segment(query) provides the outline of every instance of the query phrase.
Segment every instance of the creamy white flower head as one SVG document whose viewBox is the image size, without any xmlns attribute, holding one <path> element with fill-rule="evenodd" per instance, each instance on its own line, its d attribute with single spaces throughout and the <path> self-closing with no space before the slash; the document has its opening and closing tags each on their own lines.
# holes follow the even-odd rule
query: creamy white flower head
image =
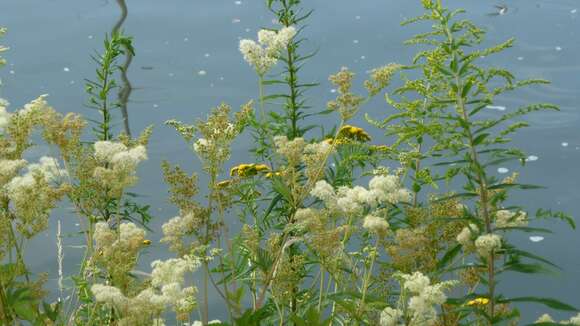
<svg viewBox="0 0 580 326">
<path fill-rule="evenodd" d="M 508 210 L 498 210 L 496 213 L 496 226 L 500 228 L 509 227 L 520 227 L 527 226 L 528 222 L 527 215 L 525 212 L 521 211 L 516 212 L 512 212 Z"/>
<path fill-rule="evenodd" d="M 373 233 L 379 234 L 383 234 L 388 231 L 389 226 L 390 226 L 388 222 L 384 219 L 373 215 L 367 215 L 364 220 L 363 225 L 363 227 Z"/>
<path fill-rule="evenodd" d="M 572 317 L 569 321 L 565 322 L 562 323 L 566 324 L 574 325 L 578 325 L 580 326 L 580 313 L 579 313 L 574 317 Z"/>
<path fill-rule="evenodd" d="M 27 162 L 26 160 L 20 160 L 22 159 L 14 160 L 10 160 L 0 159 L 0 186 L 8 182 L 17 175 L 20 170 L 26 166 Z"/>
<path fill-rule="evenodd" d="M 380 317 L 380 326 L 399 326 L 399 319 L 403 316 L 403 312 L 402 311 L 398 309 L 394 309 L 390 307 L 387 307 L 381 312 Z"/>
<path fill-rule="evenodd" d="M 473 236 L 479 232 L 477 225 L 470 223 L 468 227 L 464 227 L 461 232 L 457 235 L 457 241 L 462 245 L 467 247 L 473 245 L 473 239 L 472 241 Z"/>
<path fill-rule="evenodd" d="M 404 280 L 404 285 L 403 283 L 404 288 L 416 294 L 421 293 L 430 283 L 430 279 L 426 276 L 420 272 L 416 272 L 410 275 L 405 274 L 401 275 Z"/>
<path fill-rule="evenodd" d="M 117 307 L 127 304 L 127 298 L 123 294 L 120 289 L 116 288 L 116 287 L 99 284 L 95 284 L 91 286 L 91 291 L 94 295 L 97 302 L 101 302 L 106 303 L 113 305 Z"/>
<path fill-rule="evenodd" d="M 33 114 L 40 111 L 44 111 L 50 107 L 46 101 L 46 97 L 48 97 L 48 94 L 43 94 L 36 99 L 32 101 L 29 103 L 25 104 L 23 109 L 18 110 L 15 114 L 22 116 L 22 115 Z"/>
<path fill-rule="evenodd" d="M 284 27 L 278 32 L 267 30 L 260 30 L 258 33 L 258 43 L 252 40 L 244 39 L 241 40 L 239 46 L 240 52 L 243 54 L 244 60 L 254 67 L 257 73 L 262 76 L 272 68 L 277 62 L 281 51 L 286 48 L 291 40 L 295 36 L 296 32 L 295 27 Z"/>
<path fill-rule="evenodd" d="M 103 141 L 98 141 L 94 143 L 95 156 L 99 161 L 106 162 L 111 162 L 113 156 L 122 152 L 127 151 L 127 146 L 119 142 Z"/>
<path fill-rule="evenodd" d="M 183 284 L 185 273 L 195 270 L 200 266 L 200 262 L 187 256 L 180 258 L 169 259 L 165 261 L 156 260 L 151 263 L 153 270 L 151 276 L 151 281 L 153 286 L 161 286 L 173 283 Z"/>
<path fill-rule="evenodd" d="M 133 169 L 141 162 L 147 159 L 147 152 L 145 146 L 139 145 L 128 150 L 124 151 L 114 154 L 111 159 L 111 163 L 119 167 L 129 169 Z"/>
<path fill-rule="evenodd" d="M 327 201 L 333 199 L 336 195 L 333 187 L 324 180 L 321 180 L 316 183 L 314 187 L 311 191 L 310 194 L 314 197 L 315 197 L 324 201 Z"/>
<path fill-rule="evenodd" d="M 47 181 L 53 181 L 68 175 L 67 170 L 61 169 L 57 159 L 52 157 L 44 156 L 40 158 L 39 163 L 35 164 L 31 164 L 27 167 L 30 173 L 34 173 L 37 171 L 43 174 Z"/>
<path fill-rule="evenodd" d="M 436 318 L 436 311 L 432 303 L 428 301 L 425 297 L 421 296 L 414 296 L 409 299 L 408 307 L 413 313 L 413 325 L 431 325 Z"/>
<path fill-rule="evenodd" d="M 209 142 L 209 141 L 204 138 L 200 138 L 194 143 L 193 147 L 195 152 L 199 154 L 200 154 L 205 151 L 207 151 L 207 149 L 210 143 Z"/>
<path fill-rule="evenodd" d="M 126 242 L 135 247 L 140 246 L 145 238 L 145 231 L 133 223 L 129 222 L 130 223 L 123 223 L 119 226 L 120 240 Z"/>
<path fill-rule="evenodd" d="M 536 323 L 546 323 L 550 322 L 552 323 L 556 321 L 548 314 L 544 314 L 538 318 L 535 322 Z"/>
<path fill-rule="evenodd" d="M 488 257 L 493 251 L 501 248 L 501 236 L 494 234 L 486 234 L 478 237 L 475 242 L 475 245 L 479 254 L 484 257 Z"/>
<path fill-rule="evenodd" d="M 106 222 L 99 222 L 95 224 L 95 229 L 93 234 L 93 238 L 96 243 L 97 247 L 111 246 L 114 241 L 115 243 L 116 237 L 115 233 L 111 230 Z"/>
<path fill-rule="evenodd" d="M 7 105 L 3 105 L 3 103 L 0 103 L 0 132 L 2 132 L 10 122 L 11 115 L 8 111 L 7 113 Z M 2 99 L 0 99 L 0 100 L 4 100 Z"/>
</svg>

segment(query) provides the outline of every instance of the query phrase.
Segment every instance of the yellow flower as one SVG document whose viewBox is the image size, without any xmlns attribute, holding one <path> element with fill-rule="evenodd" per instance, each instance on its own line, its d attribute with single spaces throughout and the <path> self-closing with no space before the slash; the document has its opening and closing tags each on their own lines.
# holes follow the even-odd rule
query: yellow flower
<svg viewBox="0 0 580 326">
<path fill-rule="evenodd" d="M 483 305 L 487 305 L 489 303 L 489 299 L 487 298 L 480 297 L 466 303 L 467 306 Z"/>
<path fill-rule="evenodd" d="M 237 166 L 232 168 L 230 171 L 230 176 L 248 177 L 256 175 L 260 172 L 265 172 L 270 171 L 270 169 L 267 165 L 261 164 L 256 164 L 252 163 L 250 164 L 241 164 Z"/>
<path fill-rule="evenodd" d="M 264 175 L 268 178 L 271 178 L 275 176 L 280 176 L 283 174 L 280 172 L 269 172 Z"/>
<path fill-rule="evenodd" d="M 362 142 L 367 142 L 371 140 L 370 136 L 364 129 L 357 127 L 349 125 L 345 125 L 340 129 L 339 133 L 339 137 L 350 139 Z"/>
<path fill-rule="evenodd" d="M 151 244 L 152 242 L 153 241 L 147 239 L 142 241 L 143 245 L 146 245 L 147 246 Z"/>
</svg>

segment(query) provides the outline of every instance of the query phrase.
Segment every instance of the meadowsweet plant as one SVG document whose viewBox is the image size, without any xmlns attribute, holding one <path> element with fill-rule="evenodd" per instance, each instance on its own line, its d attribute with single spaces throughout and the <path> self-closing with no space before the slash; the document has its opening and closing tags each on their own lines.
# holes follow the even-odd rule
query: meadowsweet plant
<svg viewBox="0 0 580 326">
<path fill-rule="evenodd" d="M 337 90 L 337 96 L 316 112 L 306 104 L 305 93 L 318 85 L 301 82 L 298 74 L 312 54 L 304 54 L 302 31 L 312 12 L 302 9 L 300 0 L 265 0 L 266 8 L 276 16 L 276 28 L 261 29 L 256 40 L 240 40 L 239 51 L 258 77 L 259 115 L 255 114 L 251 100 L 234 113 L 229 105 L 222 103 L 192 125 L 172 119 L 165 124 L 175 129 L 201 164 L 202 176 L 165 161 L 161 166 L 171 202 L 178 212 L 165 220 L 160 230 L 148 229 L 148 207 L 135 204 L 131 190 L 139 181 L 139 166 L 152 155 L 147 148 L 152 129 L 148 127 L 134 139 L 128 132 L 116 134 L 112 111 L 119 105 L 110 99 L 121 54 L 134 55 L 130 38 L 114 33 L 97 56 L 97 81 L 87 81 L 89 104 L 100 112 L 100 121 L 93 121 L 94 138 L 86 138 L 87 122 L 78 114 L 61 114 L 48 105 L 45 94 L 18 110 L 9 110 L 8 102 L 0 98 L 0 325 L 196 325 L 367 325 L 398 326 L 517 325 L 520 321 L 519 302 L 531 302 L 570 312 L 559 324 L 547 313 L 537 317 L 536 325 L 580 324 L 577 308 L 553 298 L 505 295 L 500 281 L 506 273 L 541 273 L 558 268 L 553 263 L 511 243 L 512 232 L 550 232 L 533 224 L 539 219 L 556 218 L 576 226 L 568 215 L 550 210 L 531 211 L 510 200 L 512 191 L 537 188 L 520 182 L 517 172 L 502 179 L 494 177 L 490 168 L 513 159 L 525 163 L 523 151 L 510 146 L 510 136 L 528 124 L 521 117 L 539 110 L 558 110 L 551 104 L 530 104 L 496 117 L 482 113 L 502 95 L 522 87 L 545 84 L 543 80 L 517 80 L 508 70 L 478 64 L 489 56 L 510 48 L 513 39 L 489 48 L 480 48 L 485 33 L 471 22 L 461 18 L 462 10 L 448 10 L 440 0 L 421 0 L 424 14 L 403 23 L 427 23 L 429 30 L 405 42 L 421 48 L 409 63 L 390 63 L 368 71 L 362 95 L 354 91 L 358 75 L 344 66 L 327 79 Z M 34 275 L 25 261 L 26 243 L 48 228 L 51 212 L 64 198 L 78 220 L 84 254 L 77 270 L 63 280 L 59 271 L 59 300 L 50 303 L 42 284 L 53 275 Z M 387 107 L 385 116 L 365 115 L 370 125 L 384 131 L 385 137 L 371 137 L 371 131 L 352 122 L 372 97 L 384 95 Z M 139 261 L 151 243 L 151 232 L 162 233 L 161 242 L 174 257 L 154 260 L 143 272 Z M 233 143 L 250 132 L 258 144 L 252 150 L 255 160 L 242 162 L 231 156 Z M 311 126 L 304 118 L 322 114 L 337 117 L 331 126 Z M 52 155 L 30 159 L 30 150 L 37 142 L 38 134 Z M 228 313 L 225 321 L 213 319 L 217 313 Z M 59 227 L 59 260 L 64 241 Z M 212 307 L 214 292 L 221 304 Z"/>
</svg>

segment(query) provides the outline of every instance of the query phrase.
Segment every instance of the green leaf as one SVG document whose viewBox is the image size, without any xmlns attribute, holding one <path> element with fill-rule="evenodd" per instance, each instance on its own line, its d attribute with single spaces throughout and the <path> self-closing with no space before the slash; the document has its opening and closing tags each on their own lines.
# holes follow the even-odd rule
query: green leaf
<svg viewBox="0 0 580 326">
<path fill-rule="evenodd" d="M 524 302 L 539 303 L 556 310 L 569 311 L 575 312 L 579 311 L 577 308 L 552 298 L 547 298 L 539 297 L 530 296 L 526 297 L 504 298 L 496 300 L 499 303 Z"/>
</svg>

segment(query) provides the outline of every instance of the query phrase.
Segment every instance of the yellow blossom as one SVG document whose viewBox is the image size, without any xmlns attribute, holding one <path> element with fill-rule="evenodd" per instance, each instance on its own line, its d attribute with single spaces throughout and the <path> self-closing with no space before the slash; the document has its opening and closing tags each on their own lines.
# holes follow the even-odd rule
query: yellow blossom
<svg viewBox="0 0 580 326">
<path fill-rule="evenodd" d="M 364 142 L 370 141 L 371 139 L 370 135 L 363 129 L 361 128 L 349 125 L 345 125 L 340 129 L 339 133 L 339 137 L 341 138 L 345 138 L 354 140 Z"/>
<path fill-rule="evenodd" d="M 487 298 L 480 297 L 466 303 L 467 306 L 485 305 L 486 305 L 489 303 L 489 299 Z"/>
<path fill-rule="evenodd" d="M 142 241 L 143 245 L 147 245 L 145 246 L 151 245 L 152 241 L 147 239 L 146 239 Z"/>
<path fill-rule="evenodd" d="M 261 164 L 256 164 L 252 163 L 250 164 L 241 164 L 237 166 L 232 168 L 230 171 L 230 176 L 248 177 L 256 175 L 260 172 L 265 172 L 270 171 L 270 169 L 267 165 Z"/>
</svg>

